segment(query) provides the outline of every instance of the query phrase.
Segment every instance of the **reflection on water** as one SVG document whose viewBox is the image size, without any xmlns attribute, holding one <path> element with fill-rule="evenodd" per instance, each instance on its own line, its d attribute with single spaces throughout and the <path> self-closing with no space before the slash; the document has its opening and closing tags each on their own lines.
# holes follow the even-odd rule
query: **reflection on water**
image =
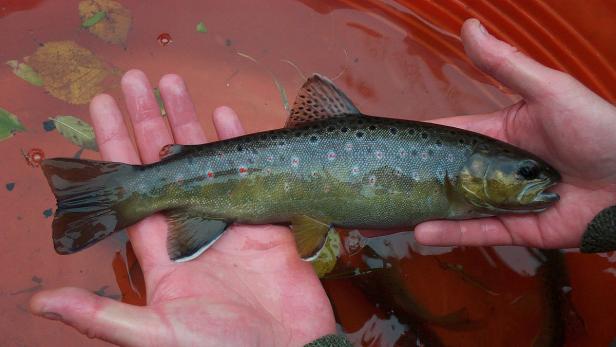
<svg viewBox="0 0 616 347">
<path fill-rule="evenodd" d="M 209 114 L 217 106 L 226 104 L 237 110 L 248 132 L 254 132 L 281 127 L 286 117 L 285 104 L 294 97 L 305 76 L 317 71 L 335 80 L 364 113 L 411 119 L 428 119 L 443 116 L 493 111 L 519 100 L 469 65 L 456 34 L 462 20 L 471 14 L 488 19 L 489 28 L 547 63 L 570 71 L 612 101 L 616 84 L 610 62 L 616 55 L 612 42 L 614 26 L 600 27 L 612 20 L 604 3 L 589 5 L 582 14 L 563 2 L 549 1 L 551 11 L 539 2 L 512 9 L 505 3 L 454 2 L 447 6 L 431 1 L 281 1 L 256 2 L 248 0 L 167 2 L 120 1 L 130 14 L 130 28 L 125 39 L 117 42 L 85 26 L 77 2 L 31 1 L 0 2 L 0 32 L 5 33 L 0 60 L 34 63 L 45 81 L 61 81 L 41 87 L 16 76 L 10 65 L 0 67 L 0 107 L 16 115 L 26 130 L 0 142 L 0 216 L 4 223 L 0 237 L 0 255 L 3 265 L 0 293 L 0 334 L 7 345 L 83 345 L 84 338 L 65 326 L 33 317 L 26 311 L 29 296 L 40 289 L 74 285 L 134 304 L 145 303 L 143 276 L 124 234 L 119 234 L 84 252 L 68 256 L 55 255 L 51 242 L 51 217 L 55 203 L 39 169 L 28 165 L 25 155 L 38 148 L 48 157 L 81 155 L 86 158 L 99 158 L 92 149 L 81 150 L 70 135 L 64 137 L 50 125 L 49 118 L 68 114 L 88 123 L 88 106 L 62 88 L 79 85 L 80 75 L 54 74 L 55 69 L 48 70 L 49 56 L 38 51 L 45 43 L 72 41 L 71 56 L 96 58 L 112 81 L 100 87 L 119 99 L 120 88 L 112 79 L 134 66 L 144 70 L 153 82 L 169 71 L 182 75 L 191 89 L 201 121 L 210 139 L 215 139 Z M 616 335 L 615 304 L 614 255 L 594 256 L 568 252 L 563 260 L 558 253 L 541 253 L 520 248 L 429 248 L 417 244 L 409 232 L 369 240 L 382 233 L 343 232 L 344 255 L 337 270 L 371 270 L 367 276 L 324 281 L 342 328 L 354 342 L 369 345 L 547 345 L 565 337 L 570 345 L 606 345 Z M 550 39 L 550 24 L 563 39 Z M 537 27 L 544 17 L 547 27 Z M 574 34 L 566 23 L 575 23 Z M 195 29 L 200 22 L 207 31 Z M 106 345 L 98 341 L 88 341 L 93 345 Z"/>
</svg>

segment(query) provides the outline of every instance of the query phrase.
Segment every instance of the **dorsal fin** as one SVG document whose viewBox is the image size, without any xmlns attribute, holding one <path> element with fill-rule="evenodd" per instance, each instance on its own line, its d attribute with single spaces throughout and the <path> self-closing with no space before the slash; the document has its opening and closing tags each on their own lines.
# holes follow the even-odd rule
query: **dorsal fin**
<svg viewBox="0 0 616 347">
<path fill-rule="evenodd" d="M 332 81 L 318 74 L 315 74 L 304 83 L 295 100 L 285 127 L 289 128 L 307 123 L 332 117 L 338 117 L 352 115 L 360 115 L 360 111 L 356 108 L 348 97 L 334 85 Z"/>
</svg>

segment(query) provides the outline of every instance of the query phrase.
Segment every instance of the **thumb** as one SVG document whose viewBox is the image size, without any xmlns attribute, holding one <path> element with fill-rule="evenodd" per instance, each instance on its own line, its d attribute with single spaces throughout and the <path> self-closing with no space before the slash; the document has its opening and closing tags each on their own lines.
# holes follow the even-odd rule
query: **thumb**
<svg viewBox="0 0 616 347">
<path fill-rule="evenodd" d="M 562 88 L 562 83 L 573 80 L 570 76 L 562 72 L 547 67 L 527 56 L 514 47 L 492 36 L 477 19 L 472 18 L 465 21 L 461 30 L 461 37 L 466 53 L 475 65 L 484 72 L 493 77 L 506 86 L 521 95 L 528 100 L 536 100 L 551 95 L 556 88 Z"/>
<path fill-rule="evenodd" d="M 96 295 L 83 289 L 67 287 L 39 292 L 30 299 L 30 309 L 33 314 L 49 319 L 58 320 L 77 329 L 77 330 L 91 338 L 98 338 L 116 344 L 128 346 L 149 345 L 147 340 L 155 340 L 160 344 L 160 339 L 156 339 L 155 335 L 162 330 L 161 323 L 156 315 L 147 308 L 129 305 Z"/>
</svg>

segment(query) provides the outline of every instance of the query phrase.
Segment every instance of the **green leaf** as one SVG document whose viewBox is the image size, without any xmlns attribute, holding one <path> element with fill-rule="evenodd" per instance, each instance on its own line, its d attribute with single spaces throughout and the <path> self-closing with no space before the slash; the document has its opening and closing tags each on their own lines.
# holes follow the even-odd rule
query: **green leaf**
<svg viewBox="0 0 616 347">
<path fill-rule="evenodd" d="M 66 115 L 68 116 L 59 116 L 49 119 L 53 120 L 57 131 L 64 137 L 74 144 L 78 146 L 96 151 L 98 151 L 98 149 L 93 128 L 86 122 L 74 116 Z"/>
<path fill-rule="evenodd" d="M 164 106 L 164 103 L 162 99 L 160 91 L 158 87 L 154 87 L 153 90 L 154 94 L 160 109 L 160 112 L 162 116 L 166 116 L 167 114 L 166 110 Z"/>
<path fill-rule="evenodd" d="M 105 11 L 98 11 L 93 15 L 89 17 L 82 23 L 82 27 L 84 28 L 88 28 L 94 25 L 99 22 L 107 16 L 107 12 Z"/>
<path fill-rule="evenodd" d="M 5 63 L 12 68 L 13 73 L 22 79 L 30 83 L 31 84 L 39 87 L 43 85 L 43 81 L 39 74 L 30 66 L 20 62 L 16 60 L 10 60 Z"/>
<path fill-rule="evenodd" d="M 206 33 L 207 31 L 207 29 L 204 23 L 201 20 L 196 26 L 196 30 L 197 32 Z"/>
<path fill-rule="evenodd" d="M 0 109 L 0 140 L 3 140 L 13 136 L 17 132 L 22 132 L 26 130 L 25 128 L 18 119 L 15 115 L 1 108 Z"/>
</svg>

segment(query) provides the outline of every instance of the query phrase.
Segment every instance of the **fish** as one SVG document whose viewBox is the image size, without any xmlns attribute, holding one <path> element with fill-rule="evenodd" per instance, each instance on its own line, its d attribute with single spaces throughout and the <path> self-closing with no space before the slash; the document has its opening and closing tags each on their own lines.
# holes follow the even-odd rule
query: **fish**
<svg viewBox="0 0 616 347">
<path fill-rule="evenodd" d="M 69 158 L 45 159 L 41 166 L 57 202 L 52 228 L 53 245 L 58 254 L 70 254 L 81 250 L 155 213 L 165 214 L 169 224 L 167 249 L 170 259 L 179 262 L 194 259 L 214 243 L 231 224 L 290 224 L 300 257 L 314 260 L 325 243 L 328 233 L 336 228 L 383 229 L 412 227 L 427 220 L 480 218 L 502 214 L 536 213 L 545 210 L 559 200 L 559 194 L 546 190 L 560 181 L 560 174 L 542 159 L 510 144 L 466 130 L 424 122 L 364 115 L 334 83 L 317 73 L 307 80 L 299 91 L 284 128 L 198 145 L 169 145 L 158 163 L 143 165 Z"/>
</svg>

